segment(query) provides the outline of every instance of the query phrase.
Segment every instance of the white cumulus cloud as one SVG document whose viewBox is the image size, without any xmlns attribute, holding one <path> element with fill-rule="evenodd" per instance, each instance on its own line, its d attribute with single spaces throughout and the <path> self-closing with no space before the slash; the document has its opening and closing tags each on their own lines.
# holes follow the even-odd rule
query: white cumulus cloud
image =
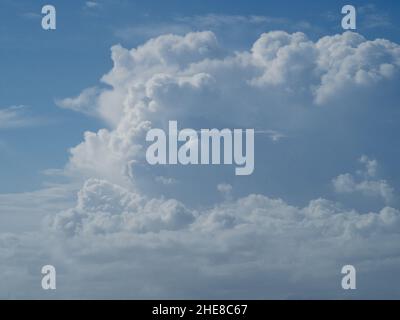
<svg viewBox="0 0 400 320">
<path fill-rule="evenodd" d="M 377 197 L 381 197 L 386 203 L 390 203 L 394 198 L 394 190 L 386 180 L 380 179 L 376 179 L 377 171 L 378 164 L 376 160 L 372 160 L 364 155 L 358 161 L 365 166 L 364 170 L 358 171 L 358 175 L 361 176 L 359 179 L 350 173 L 342 174 L 337 177 L 333 179 L 333 184 L 336 192 L 341 193 L 345 193 L 350 194 L 358 192 L 367 196 Z"/>
</svg>

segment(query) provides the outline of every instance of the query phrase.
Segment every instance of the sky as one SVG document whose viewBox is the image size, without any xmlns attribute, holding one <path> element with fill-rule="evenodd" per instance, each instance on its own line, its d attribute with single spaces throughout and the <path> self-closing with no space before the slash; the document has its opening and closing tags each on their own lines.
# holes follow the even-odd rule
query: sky
<svg viewBox="0 0 400 320">
<path fill-rule="evenodd" d="M 57 29 L 46 31 L 41 28 L 41 1 L 2 1 L 0 5 L 0 64 L 3 76 L 0 81 L 0 271 L 0 298 L 281 298 L 400 298 L 399 279 L 400 191 L 398 82 L 400 73 L 400 4 L 396 1 L 351 1 L 357 12 L 357 30 L 344 32 L 341 25 L 343 1 L 130 1 L 126 0 L 52 1 L 57 13 Z M 169 120 L 177 120 L 180 128 L 255 129 L 255 172 L 249 176 L 235 176 L 233 166 L 151 166 L 145 161 L 146 133 L 150 128 L 166 128 Z M 46 292 L 40 288 L 41 266 L 52 263 L 57 269 L 58 290 Z M 353 264 L 358 271 L 358 290 L 344 292 L 340 286 L 342 265 Z"/>
<path fill-rule="evenodd" d="M 162 2 L 120 1 L 104 1 L 90 8 L 85 1 L 63 2 L 53 2 L 57 10 L 58 32 L 48 33 L 34 26 L 40 25 L 42 3 L 38 1 L 5 1 L 1 13 L 2 69 L 7 78 L 3 78 L 1 86 L 2 108 L 17 105 L 26 105 L 38 124 L 15 130 L 2 131 L 2 147 L 5 153 L 0 165 L 8 168 L 1 175 L 0 191 L 5 193 L 35 190 L 44 180 L 40 172 L 49 168 L 60 168 L 68 160 L 65 150 L 77 144 L 85 130 L 96 130 L 104 125 L 96 119 L 86 119 L 55 107 L 54 100 L 78 94 L 81 88 L 93 85 L 111 66 L 109 50 L 112 45 L 120 43 L 128 47 L 134 47 L 153 36 L 173 32 L 180 34 L 191 31 L 198 31 L 211 26 L 215 28 L 214 32 L 223 36 L 220 41 L 225 41 L 236 51 L 252 44 L 262 32 L 280 27 L 295 31 L 306 31 L 308 36 L 312 38 L 341 31 L 339 10 L 345 2 L 325 1 L 318 3 L 307 1 L 295 4 L 290 1 L 239 1 L 234 4 L 227 1 L 204 1 L 188 4 L 184 1 L 169 1 L 167 9 Z M 394 24 L 400 9 L 396 1 L 386 1 L 376 9 L 365 9 L 368 13 L 360 18 L 359 31 L 369 38 L 384 37 L 393 41 L 399 41 L 399 30 Z M 203 25 L 195 22 L 189 17 L 209 15 L 234 16 L 253 15 L 269 17 L 278 22 L 247 25 L 240 22 L 235 33 L 231 32 L 232 25 Z M 361 1 L 359 5 L 366 8 L 372 4 Z M 368 25 L 368 19 L 375 21 L 372 26 Z M 57 127 L 63 130 L 53 130 Z"/>
</svg>

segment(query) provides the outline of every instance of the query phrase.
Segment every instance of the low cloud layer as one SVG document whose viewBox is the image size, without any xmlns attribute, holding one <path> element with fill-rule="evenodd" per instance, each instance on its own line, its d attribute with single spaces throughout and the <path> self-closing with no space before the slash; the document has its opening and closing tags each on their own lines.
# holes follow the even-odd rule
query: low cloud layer
<svg viewBox="0 0 400 320">
<path fill-rule="evenodd" d="M 71 288 L 79 288 L 79 297 L 182 298 L 285 298 L 347 297 L 385 297 L 388 293 L 387 280 L 395 287 L 397 281 L 384 271 L 396 272 L 400 266 L 397 244 L 399 240 L 400 212 L 392 207 L 385 207 L 378 212 L 363 213 L 344 208 L 339 204 L 323 199 L 313 200 L 303 208 L 292 206 L 279 199 L 253 194 L 243 198 L 227 200 L 208 209 L 198 210 L 190 209 L 178 201 L 170 199 L 150 199 L 117 186 L 101 180 L 89 180 L 79 193 L 77 207 L 47 218 L 46 229 L 52 242 L 44 244 L 53 249 L 49 251 L 41 249 L 43 259 L 52 260 L 59 269 L 60 282 L 57 297 L 72 297 L 75 293 Z M 340 287 L 340 268 L 349 263 L 356 265 L 360 279 L 360 290 L 348 296 Z M 2 239 L 3 243 L 14 243 L 15 252 L 29 249 L 28 245 L 19 239 L 9 236 Z M 18 256 L 4 248 L 2 253 L 14 261 Z"/>
</svg>

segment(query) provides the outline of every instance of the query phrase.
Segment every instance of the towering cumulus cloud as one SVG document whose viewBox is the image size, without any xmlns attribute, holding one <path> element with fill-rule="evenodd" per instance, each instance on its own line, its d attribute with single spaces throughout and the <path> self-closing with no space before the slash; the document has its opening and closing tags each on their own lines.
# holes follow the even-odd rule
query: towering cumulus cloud
<svg viewBox="0 0 400 320">
<path fill-rule="evenodd" d="M 386 156 L 398 157 L 381 150 L 380 146 L 394 144 L 393 135 L 400 132 L 392 118 L 398 113 L 400 46 L 384 39 L 368 40 L 355 33 L 327 36 L 313 42 L 303 33 L 288 34 L 282 31 L 263 33 L 248 51 L 231 52 L 220 46 L 215 35 L 208 31 L 182 35 L 163 35 L 130 50 L 118 45 L 111 48 L 113 68 L 100 79 L 103 84 L 83 90 L 81 96 L 58 101 L 58 105 L 100 117 L 107 127 L 96 132 L 86 132 L 82 142 L 70 150 L 70 158 L 65 170 L 69 175 L 85 179 L 75 207 L 47 216 L 44 227 L 51 240 L 44 252 L 60 265 L 60 282 L 65 284 L 61 296 L 156 298 L 292 298 L 341 297 L 347 294 L 340 287 L 341 267 L 348 263 L 357 266 L 360 288 L 351 296 L 364 297 L 386 297 L 398 292 L 400 273 L 400 213 L 395 202 L 396 181 L 375 180 L 377 163 L 366 156 L 360 159 L 366 170 L 358 175 L 341 175 L 363 154 L 373 153 L 384 158 L 380 163 L 389 174 L 395 170 L 392 163 L 385 163 Z M 182 128 L 255 128 L 255 173 L 249 177 L 236 177 L 222 166 L 214 167 L 150 166 L 145 161 L 146 132 L 152 128 L 167 128 L 169 120 L 176 120 Z M 356 193 L 376 195 L 370 208 L 365 208 L 340 195 Z M 14 240 L 0 238 L 0 256 L 7 255 L 1 243 Z M 270 132 L 283 139 L 271 139 Z"/>
<path fill-rule="evenodd" d="M 254 44 L 249 52 L 229 53 L 220 48 L 214 34 L 210 32 L 189 33 L 185 36 L 166 35 L 150 40 L 143 45 L 130 50 L 117 46 L 112 47 L 113 69 L 101 78 L 111 89 L 90 88 L 83 91 L 81 96 L 58 102 L 63 106 L 72 106 L 85 112 L 89 109 L 105 120 L 112 128 L 86 133 L 83 142 L 71 150 L 69 169 L 89 177 L 104 178 L 120 184 L 135 183 L 135 169 L 143 160 L 143 136 L 152 127 L 166 127 L 169 120 L 176 120 L 183 126 L 198 126 L 253 127 L 286 131 L 308 126 L 314 129 L 332 115 L 342 120 L 341 126 L 350 126 L 349 121 L 372 108 L 371 113 L 391 111 L 386 109 L 379 111 L 381 97 L 385 94 L 396 94 L 394 86 L 399 74 L 400 50 L 398 45 L 382 39 L 368 41 L 358 34 L 348 32 L 341 35 L 325 37 L 316 42 L 311 41 L 302 33 L 289 34 L 282 31 L 264 33 Z M 319 108 L 336 108 L 336 111 L 320 112 Z M 338 131 L 337 125 L 327 122 L 333 132 Z M 354 122 L 350 125 L 360 127 L 360 123 Z M 366 114 L 366 122 L 371 121 Z"/>
</svg>

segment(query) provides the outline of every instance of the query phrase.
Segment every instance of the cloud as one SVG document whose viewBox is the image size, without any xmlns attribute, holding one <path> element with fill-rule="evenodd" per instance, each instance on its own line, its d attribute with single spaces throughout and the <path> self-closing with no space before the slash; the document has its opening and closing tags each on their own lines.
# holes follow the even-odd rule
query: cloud
<svg viewBox="0 0 400 320">
<path fill-rule="evenodd" d="M 129 232 L 158 232 L 161 230 L 174 230 L 179 229 L 190 223 L 194 220 L 195 214 L 187 209 L 184 205 L 175 200 L 171 199 L 166 200 L 160 199 L 146 199 L 139 194 L 131 193 L 119 186 L 110 184 L 105 181 L 95 180 L 88 180 L 78 194 L 78 204 L 76 208 L 57 215 L 51 224 L 54 229 L 68 235 L 74 235 L 82 233 L 97 234 L 106 234 L 124 231 Z"/>
<path fill-rule="evenodd" d="M 203 122 L 226 127 L 243 127 L 274 128 L 273 132 L 287 132 L 292 137 L 291 131 L 298 130 L 297 135 L 307 127 L 317 129 L 323 122 L 335 136 L 342 133 L 331 122 L 327 124 L 327 114 L 350 122 L 355 119 L 348 117 L 364 109 L 371 113 L 378 112 L 378 96 L 374 93 L 378 91 L 394 96 L 396 92 L 392 85 L 399 75 L 400 49 L 398 45 L 384 39 L 368 40 L 355 33 L 348 32 L 338 35 L 324 37 L 314 42 L 299 32 L 291 34 L 281 31 L 265 32 L 253 45 L 249 51 L 231 53 L 222 48 L 212 31 L 187 33 L 183 36 L 165 35 L 152 39 L 135 48 L 127 49 L 119 45 L 112 47 L 111 52 L 114 67 L 100 79 L 110 89 L 99 90 L 92 88 L 86 89 L 78 97 L 62 100 L 62 106 L 97 114 L 110 125 L 112 129 L 102 129 L 96 133 L 87 132 L 82 143 L 72 149 L 68 169 L 84 177 L 94 177 L 124 184 L 129 183 L 138 184 L 138 176 L 150 171 L 138 169 L 146 164 L 142 152 L 145 147 L 143 138 L 150 127 L 164 127 L 169 119 L 177 120 L 182 126 L 197 127 Z M 270 132 L 272 140 L 277 141 L 283 136 Z M 317 107 L 334 108 L 333 111 L 320 111 Z M 356 122 L 357 127 L 364 123 Z"/>
<path fill-rule="evenodd" d="M 176 18 L 176 21 L 195 25 L 202 29 L 212 28 L 229 25 L 246 24 L 269 24 L 288 23 L 288 19 L 280 18 L 270 17 L 258 15 L 235 15 L 213 14 L 207 14 L 205 15 L 199 15 L 187 17 L 180 17 Z"/>
<path fill-rule="evenodd" d="M 350 210 L 343 209 L 339 204 L 323 199 L 312 200 L 307 207 L 301 208 L 291 206 L 279 199 L 272 199 L 262 195 L 253 194 L 230 202 L 216 205 L 212 208 L 200 213 L 187 208 L 181 202 L 171 199 L 150 199 L 140 194 L 103 180 L 92 179 L 87 181 L 78 194 L 77 204 L 75 208 L 59 213 L 49 220 L 49 227 L 69 237 L 96 235 L 107 235 L 117 233 L 139 234 L 144 233 L 159 233 L 165 230 L 176 231 L 190 229 L 194 232 L 204 231 L 209 232 L 213 230 L 240 232 L 240 227 L 248 224 L 252 228 L 268 229 L 277 224 L 281 233 L 286 227 L 295 229 L 300 228 L 315 228 L 323 230 L 328 227 L 320 236 L 335 236 L 351 237 L 365 230 L 370 231 L 370 228 L 392 228 L 395 233 L 399 222 L 399 211 L 386 206 L 380 213 L 363 214 Z M 231 192 L 233 187 L 228 184 L 220 184 L 217 189 L 222 192 Z"/>
<path fill-rule="evenodd" d="M 43 119 L 36 117 L 31 116 L 29 111 L 29 107 L 22 105 L 13 106 L 0 109 L 0 129 L 8 129 L 26 127 L 38 125 L 43 123 Z"/>
<path fill-rule="evenodd" d="M 85 89 L 80 96 L 62 101 L 72 109 L 89 110 L 107 122 L 109 128 L 85 133 L 82 142 L 71 149 L 65 172 L 84 181 L 75 205 L 46 215 L 44 230 L 34 242 L 34 235 L 3 235 L 0 241 L 0 257 L 12 274 L 23 272 L 23 281 L 34 284 L 30 273 L 15 267 L 24 258 L 33 254 L 31 270 L 50 261 L 61 268 L 58 297 L 131 298 L 343 298 L 350 297 L 377 298 L 398 296 L 400 212 L 388 200 L 393 191 L 389 184 L 379 178 L 378 161 L 365 157 L 361 157 L 362 171 L 334 179 L 336 191 L 378 196 L 385 200 L 377 209 L 350 208 L 317 195 L 338 171 L 335 163 L 345 163 L 354 153 L 392 144 L 398 125 L 389 121 L 397 111 L 400 46 L 385 39 L 368 40 L 358 34 L 347 32 L 313 41 L 304 34 L 274 31 L 263 34 L 245 51 L 230 51 L 221 44 L 214 33 L 206 31 L 156 37 L 130 50 L 119 45 L 111 48 L 113 68 L 100 79 L 107 87 L 101 90 Z M 151 167 L 145 161 L 145 134 L 151 128 L 165 128 L 169 120 L 177 120 L 181 128 L 264 128 L 265 135 L 257 135 L 256 174 L 245 179 L 234 177 L 223 167 Z M 346 264 L 356 265 L 362 289 L 348 294 L 340 289 L 341 267 Z M 297 201 L 288 200 L 291 187 L 299 195 Z M 274 143 L 280 132 L 286 132 L 284 143 Z M 18 292 L 19 283 L 6 285 L 13 292 Z M 27 293 L 38 297 L 44 293 L 31 289 Z M 179 184 L 169 184 L 169 178 L 178 180 Z M 9 274 L 1 273 L 4 280 Z"/>
<path fill-rule="evenodd" d="M 229 200 L 233 199 L 232 198 L 232 192 L 233 188 L 232 185 L 226 183 L 222 183 L 217 185 L 217 191 L 222 195 L 224 199 Z"/>
<path fill-rule="evenodd" d="M 42 16 L 39 13 L 35 12 L 24 12 L 26 13 L 22 13 L 21 16 L 22 17 L 26 19 L 33 20 L 37 20 L 41 19 Z"/>
<path fill-rule="evenodd" d="M 40 190 L 20 193 L 0 194 L 0 234 L 6 232 L 20 233 L 40 229 L 42 221 L 46 215 L 50 215 L 69 208 L 74 202 L 72 195 L 77 186 L 63 184 L 53 185 L 49 185 Z"/>
<path fill-rule="evenodd" d="M 366 4 L 368 5 L 361 6 L 357 9 L 361 17 L 362 25 L 365 28 L 371 29 L 372 28 L 385 28 L 392 27 L 392 22 L 389 14 L 385 12 L 380 11 L 374 4 Z"/>
<path fill-rule="evenodd" d="M 94 1 L 86 1 L 85 3 L 85 7 L 88 8 L 92 9 L 95 8 L 99 7 L 101 5 L 98 2 Z"/>
<path fill-rule="evenodd" d="M 97 101 L 96 100 L 98 96 L 101 91 L 98 87 L 92 87 L 84 90 L 77 96 L 72 98 L 60 99 L 56 99 L 56 105 L 62 108 L 84 113 L 85 114 L 94 116 L 97 115 L 96 105 Z"/>
<path fill-rule="evenodd" d="M 384 180 L 376 181 L 364 181 L 356 182 L 351 174 L 343 174 L 335 178 L 333 182 L 336 192 L 341 193 L 350 193 L 348 194 L 359 192 L 367 196 L 382 197 L 385 202 L 390 202 L 393 198 L 393 190 L 391 186 Z"/>
<path fill-rule="evenodd" d="M 169 177 L 160 176 L 156 177 L 156 182 L 158 182 L 164 185 L 172 185 L 177 183 L 179 182 L 175 179 L 170 177 Z"/>
<path fill-rule="evenodd" d="M 361 176 L 361 180 L 357 181 L 357 178 L 352 175 L 348 173 L 339 175 L 339 176 L 333 179 L 333 184 L 336 192 L 345 194 L 360 193 L 366 196 L 381 197 L 386 203 L 390 203 L 394 198 L 394 190 L 389 184 L 386 180 L 376 180 L 378 164 L 376 160 L 372 160 L 364 155 L 358 161 L 365 166 L 364 170 L 357 172 Z"/>
<path fill-rule="evenodd" d="M 350 263 L 356 266 L 360 276 L 372 274 L 381 275 L 381 281 L 388 280 L 381 272 L 390 266 L 392 271 L 399 266 L 399 256 L 396 244 L 399 240 L 400 212 L 394 208 L 386 207 L 379 211 L 366 214 L 352 210 L 343 209 L 340 205 L 324 199 L 313 200 L 306 206 L 301 208 L 289 205 L 282 200 L 254 194 L 238 199 L 231 199 L 207 209 L 197 211 L 186 208 L 182 203 L 171 199 L 148 199 L 139 194 L 101 180 L 89 180 L 80 191 L 76 207 L 49 218 L 48 222 L 62 253 L 69 257 L 72 266 L 79 269 L 81 294 L 98 297 L 163 298 L 203 297 L 216 298 L 293 298 L 336 297 L 345 297 L 345 292 L 340 289 L 340 269 L 342 265 Z M 373 281 L 364 278 L 363 290 L 357 291 L 356 297 L 382 297 L 386 294 L 375 289 Z M 109 289 L 96 293 L 92 289 L 99 277 Z M 113 272 L 119 276 L 109 278 Z"/>
<path fill-rule="evenodd" d="M 147 39 L 170 33 L 178 35 L 184 35 L 190 32 L 195 32 L 199 30 L 210 30 L 222 36 L 225 40 L 231 37 L 232 33 L 236 35 L 241 34 L 247 36 L 264 32 L 264 30 L 282 28 L 300 30 L 309 30 L 312 28 L 317 29 L 317 26 L 312 26 L 308 21 L 292 21 L 288 18 L 259 15 L 238 15 L 207 13 L 209 14 L 186 16 L 175 16 L 170 18 L 168 22 L 147 23 L 145 22 L 126 27 L 119 28 L 114 31 L 116 37 L 128 42 L 134 39 Z"/>
<path fill-rule="evenodd" d="M 377 160 L 373 159 L 370 159 L 368 156 L 364 155 L 359 159 L 359 162 L 365 166 L 365 171 L 360 171 L 359 174 L 363 174 L 370 177 L 375 177 L 377 174 L 378 167 L 378 163 Z"/>
<path fill-rule="evenodd" d="M 278 142 L 282 139 L 286 138 L 286 135 L 280 132 L 273 130 L 256 130 L 255 133 L 258 134 L 265 134 L 274 142 Z"/>
<path fill-rule="evenodd" d="M 126 41 L 130 41 L 133 39 L 147 39 L 164 34 L 169 34 L 182 35 L 192 31 L 190 26 L 183 24 L 174 22 L 172 23 L 160 23 L 148 25 L 138 25 L 118 28 L 114 30 L 114 35 L 119 39 Z"/>
<path fill-rule="evenodd" d="M 226 193 L 230 193 L 232 190 L 232 186 L 230 184 L 222 183 L 217 186 L 217 190 L 220 192 L 225 194 Z"/>
</svg>

